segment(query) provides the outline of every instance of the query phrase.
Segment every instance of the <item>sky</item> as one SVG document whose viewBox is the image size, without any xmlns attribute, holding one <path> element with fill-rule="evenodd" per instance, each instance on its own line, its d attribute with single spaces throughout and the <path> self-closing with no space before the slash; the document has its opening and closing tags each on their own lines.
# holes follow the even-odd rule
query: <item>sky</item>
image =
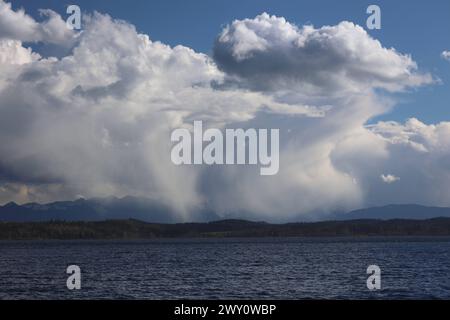
<svg viewBox="0 0 450 320">
<path fill-rule="evenodd" d="M 207 208 L 224 217 L 231 214 L 246 218 L 274 221 L 290 221 L 371 206 L 399 203 L 450 206 L 450 113 L 449 102 L 450 62 L 444 53 L 450 50 L 450 1 L 230 1 L 80 1 L 73 3 L 58 1 L 0 1 L 0 202 L 44 202 L 81 197 L 144 196 L 172 207 L 182 221 L 189 221 L 192 212 Z M 276 176 L 261 177 L 256 168 L 245 166 L 175 166 L 170 160 L 170 131 L 180 127 L 191 129 L 194 120 L 205 120 L 209 128 L 280 128 L 280 170 Z M 78 4 L 82 11 L 82 31 L 66 28 L 66 7 L 70 4 Z M 381 9 L 381 30 L 368 30 L 366 7 L 376 3 Z"/>
<path fill-rule="evenodd" d="M 379 5 L 382 11 L 382 30 L 367 30 L 371 36 L 381 41 L 385 47 L 393 47 L 400 51 L 411 54 L 422 69 L 430 71 L 443 81 L 443 85 L 424 88 L 414 91 L 413 95 L 402 95 L 401 103 L 390 113 L 372 120 L 390 120 L 403 121 L 410 117 L 416 117 L 427 123 L 431 123 L 450 119 L 450 108 L 446 103 L 450 98 L 450 91 L 447 85 L 450 81 L 450 69 L 446 61 L 440 58 L 440 53 L 450 47 L 449 31 L 450 27 L 450 2 L 445 0 L 422 1 L 418 0 L 380 1 L 362 1 L 358 0 L 340 1 L 323 0 L 305 1 L 285 0 L 281 1 L 263 0 L 227 1 L 209 0 L 187 1 L 180 0 L 156 1 L 134 1 L 118 0 L 112 1 L 104 0 L 76 1 L 82 10 L 87 12 L 98 11 L 131 22 L 139 31 L 149 35 L 151 39 L 158 40 L 173 46 L 180 44 L 190 47 L 199 52 L 210 54 L 214 40 L 222 27 L 236 19 L 253 17 L 263 12 L 284 17 L 289 21 L 298 25 L 309 24 L 317 26 L 336 24 L 346 19 L 364 27 L 367 19 L 366 8 L 372 4 Z M 73 2 L 57 1 L 32 1 L 22 0 L 12 2 L 13 6 L 26 8 L 28 13 L 37 18 L 39 8 L 50 8 L 61 14 L 65 13 L 65 7 Z"/>
</svg>

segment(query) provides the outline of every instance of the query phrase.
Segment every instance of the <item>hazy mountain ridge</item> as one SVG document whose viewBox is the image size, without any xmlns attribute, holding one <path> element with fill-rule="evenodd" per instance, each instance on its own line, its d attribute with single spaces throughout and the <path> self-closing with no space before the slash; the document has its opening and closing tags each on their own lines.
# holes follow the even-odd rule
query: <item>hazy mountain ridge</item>
<svg viewBox="0 0 450 320">
<path fill-rule="evenodd" d="M 82 199 L 71 201 L 61 201 L 44 204 L 30 203 L 19 205 L 13 202 L 0 206 L 0 221 L 25 222 L 58 220 L 65 221 L 97 221 L 117 219 L 134 219 L 148 222 L 163 223 L 173 223 L 179 221 L 177 216 L 171 208 L 151 199 L 127 196 L 123 198 L 112 197 L 104 198 Z M 450 217 L 450 208 L 444 207 L 431 207 L 409 204 L 403 205 L 391 205 L 355 210 L 348 213 L 332 214 L 321 220 L 341 220 L 374 219 L 388 220 L 393 219 L 428 219 L 440 217 Z M 206 222 L 219 219 L 219 216 L 205 209 L 200 211 L 193 217 L 192 221 Z"/>
<path fill-rule="evenodd" d="M 388 205 L 384 206 L 367 208 L 355 210 L 345 214 L 337 215 L 336 218 L 340 220 L 365 219 L 380 219 L 384 220 L 391 219 L 429 219 L 439 217 L 450 217 L 450 208 L 446 207 L 435 207 L 412 204 L 397 204 L 393 205 Z"/>
<path fill-rule="evenodd" d="M 118 198 L 114 197 L 106 198 L 80 199 L 73 201 L 61 201 L 44 204 L 32 203 L 21 205 L 12 202 L 0 207 L 0 221 L 24 222 L 29 221 L 45 221 L 54 220 L 77 221 L 92 221 L 112 219 L 125 219 L 132 218 L 147 221 L 149 216 L 156 222 L 170 222 L 174 218 L 172 212 L 169 208 L 150 199 L 131 197 Z"/>
</svg>

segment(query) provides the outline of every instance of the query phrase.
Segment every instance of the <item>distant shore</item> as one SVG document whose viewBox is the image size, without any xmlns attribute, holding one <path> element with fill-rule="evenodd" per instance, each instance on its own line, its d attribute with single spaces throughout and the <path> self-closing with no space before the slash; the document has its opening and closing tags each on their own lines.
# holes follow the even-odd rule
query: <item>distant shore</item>
<svg viewBox="0 0 450 320">
<path fill-rule="evenodd" d="M 0 240 L 48 240 L 52 239 L 69 240 L 83 239 L 102 240 L 122 240 L 168 238 L 217 238 L 240 237 L 361 237 L 384 236 L 450 236 L 450 218 L 436 218 L 424 220 L 407 220 L 403 219 L 387 220 L 367 220 L 331 221 L 308 223 L 273 224 L 262 222 L 254 222 L 242 220 L 225 220 L 206 223 L 189 223 L 171 224 L 149 223 L 136 220 L 116 220 L 76 222 L 60 221 L 36 222 L 0 222 Z"/>
</svg>

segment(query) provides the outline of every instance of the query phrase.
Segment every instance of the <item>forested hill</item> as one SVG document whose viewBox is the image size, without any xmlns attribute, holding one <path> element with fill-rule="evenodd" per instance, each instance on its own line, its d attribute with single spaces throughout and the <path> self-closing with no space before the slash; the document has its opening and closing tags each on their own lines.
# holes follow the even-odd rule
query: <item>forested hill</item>
<svg viewBox="0 0 450 320">
<path fill-rule="evenodd" d="M 426 220 L 362 220 L 340 221 L 329 221 L 309 223 L 270 224 L 262 222 L 253 222 L 242 220 L 227 220 L 205 223 L 165 224 L 148 223 L 136 220 L 117 220 L 82 222 L 67 222 L 61 221 L 39 222 L 0 222 L 0 240 L 43 239 L 146 239 L 160 238 L 219 237 L 336 237 L 350 236 L 358 237 L 371 236 L 450 236 L 450 218 L 436 218 Z"/>
</svg>

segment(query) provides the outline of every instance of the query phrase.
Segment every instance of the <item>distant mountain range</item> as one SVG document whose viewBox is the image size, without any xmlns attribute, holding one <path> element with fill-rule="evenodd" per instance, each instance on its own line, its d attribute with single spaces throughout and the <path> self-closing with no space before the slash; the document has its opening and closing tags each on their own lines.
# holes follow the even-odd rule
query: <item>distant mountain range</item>
<svg viewBox="0 0 450 320">
<path fill-rule="evenodd" d="M 410 204 L 399 205 L 391 205 L 355 210 L 344 214 L 336 215 L 337 220 L 371 219 L 379 219 L 383 220 L 396 219 L 419 219 L 417 220 L 429 219 L 439 217 L 450 217 L 450 207 L 433 207 Z"/>
<path fill-rule="evenodd" d="M 177 222 L 177 217 L 170 208 L 151 199 L 134 197 L 119 198 L 115 197 L 107 198 L 81 199 L 73 201 L 62 201 L 45 204 L 31 203 L 21 205 L 11 202 L 0 207 L 0 221 L 23 222 L 60 220 L 65 221 L 93 221 L 127 219 L 134 219 L 148 222 L 161 223 L 170 223 Z M 348 213 L 342 213 L 328 216 L 325 220 L 343 220 L 376 219 L 386 220 L 393 219 L 417 219 L 421 220 L 439 217 L 450 217 L 450 208 L 444 207 L 429 207 L 410 204 L 406 205 L 392 205 L 355 210 Z M 218 220 L 219 216 L 208 210 L 202 210 L 191 217 L 193 221 L 201 222 Z"/>
<path fill-rule="evenodd" d="M 123 198 L 112 197 L 104 198 L 80 199 L 73 201 L 61 201 L 44 204 L 31 203 L 20 205 L 13 202 L 8 203 L 0 207 L 0 221 L 21 222 L 44 221 L 56 220 L 67 221 L 98 221 L 112 219 L 135 219 L 150 222 L 167 223 L 176 221 L 177 217 L 171 208 L 154 200 L 146 198 L 141 198 L 128 196 Z M 198 220 L 202 217 L 209 219 L 216 219 L 217 217 L 203 211 L 198 213 Z"/>
</svg>

